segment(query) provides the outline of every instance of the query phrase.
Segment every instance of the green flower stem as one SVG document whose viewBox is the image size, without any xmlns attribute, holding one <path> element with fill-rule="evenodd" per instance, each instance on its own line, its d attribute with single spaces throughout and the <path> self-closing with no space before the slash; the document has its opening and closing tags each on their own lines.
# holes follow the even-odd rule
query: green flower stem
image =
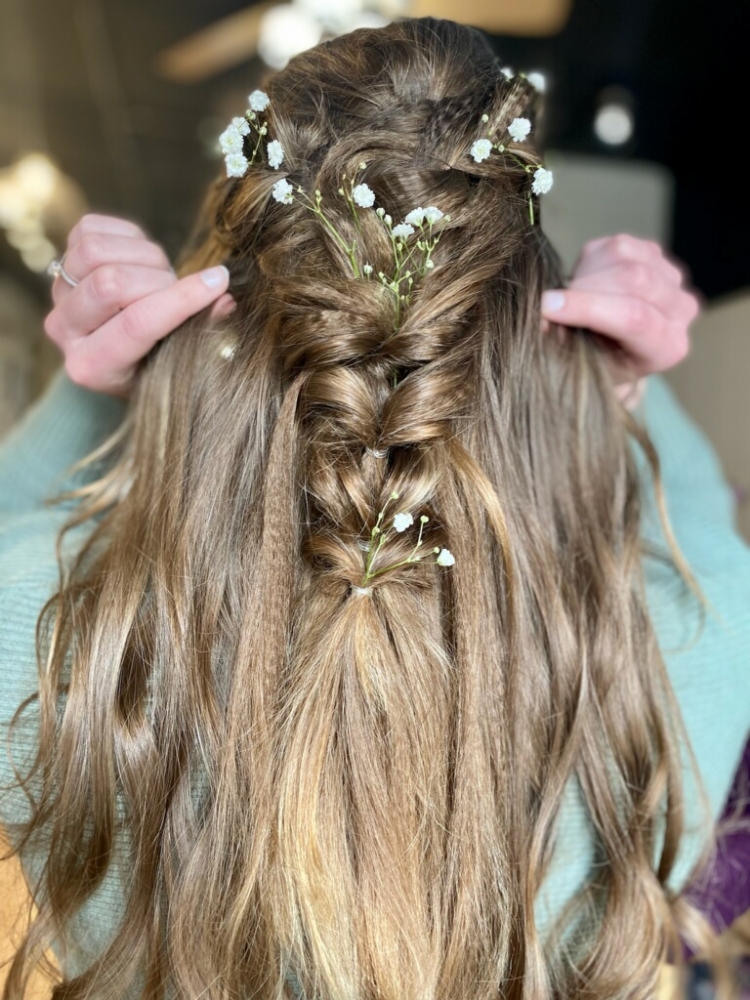
<svg viewBox="0 0 750 1000">
<path fill-rule="evenodd" d="M 354 241 L 351 247 L 347 244 L 326 217 L 321 208 L 322 197 L 319 192 L 316 192 L 316 200 L 314 204 L 307 194 L 299 187 L 298 192 L 306 198 L 308 203 L 305 207 L 309 208 L 323 223 L 349 258 L 352 265 L 355 279 L 361 277 L 355 254 L 356 248 L 356 241 Z"/>
</svg>

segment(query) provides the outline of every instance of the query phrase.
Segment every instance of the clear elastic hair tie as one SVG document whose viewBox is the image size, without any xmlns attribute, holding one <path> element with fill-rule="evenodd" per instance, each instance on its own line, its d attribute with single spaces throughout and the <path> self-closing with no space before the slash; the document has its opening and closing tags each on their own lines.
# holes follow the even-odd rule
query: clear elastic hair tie
<svg viewBox="0 0 750 1000">
<path fill-rule="evenodd" d="M 367 454 L 374 458 L 379 459 L 385 458 L 387 455 L 387 449 L 372 449 L 366 446 L 365 450 Z"/>
</svg>

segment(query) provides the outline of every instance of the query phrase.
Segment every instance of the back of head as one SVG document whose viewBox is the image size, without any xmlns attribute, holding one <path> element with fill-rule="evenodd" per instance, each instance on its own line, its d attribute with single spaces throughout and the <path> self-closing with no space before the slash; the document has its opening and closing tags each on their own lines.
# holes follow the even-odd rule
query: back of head
<svg viewBox="0 0 750 1000">
<path fill-rule="evenodd" d="M 133 843 L 131 907 L 105 961 L 66 995 L 113 997 L 146 960 L 153 997 L 170 977 L 186 997 L 282 997 L 297 984 L 308 998 L 350 1000 L 647 995 L 664 949 L 665 889 L 678 832 L 678 766 L 664 670 L 646 613 L 639 567 L 639 488 L 627 434 L 632 431 L 591 336 L 541 332 L 540 290 L 559 281 L 555 259 L 537 222 L 529 169 L 540 161 L 527 142 L 479 160 L 469 152 L 480 134 L 503 137 L 515 117 L 534 119 L 535 90 L 522 78 L 507 79 L 476 30 L 424 18 L 353 33 L 306 52 L 268 80 L 267 137 L 284 148 L 281 169 L 259 160 L 242 177 L 219 179 L 212 187 L 182 269 L 226 262 L 238 308 L 219 326 L 203 317 L 167 338 L 150 356 L 136 391 L 116 467 L 90 494 L 87 511 L 103 514 L 92 543 L 56 603 L 62 625 L 52 647 L 45 752 L 55 775 L 54 913 L 103 875 L 114 834 L 112 803 L 121 794 Z M 540 939 L 533 903 L 549 864 L 563 791 L 577 780 L 605 861 L 568 921 L 567 950 Z M 353 184 L 365 184 L 393 221 L 434 205 L 431 262 L 393 290 L 394 253 L 419 255 L 426 230 L 396 238 L 375 205 L 352 211 Z M 70 693 L 89 691 L 85 713 L 69 710 L 56 734 L 51 712 L 67 643 L 74 651 Z M 99 767 L 84 756 L 87 738 L 113 750 Z M 657 831 L 664 791 L 671 793 L 661 841 Z M 274 196 L 283 177 L 293 189 L 292 201 Z M 596 933 L 582 934 L 593 911 Z"/>
</svg>

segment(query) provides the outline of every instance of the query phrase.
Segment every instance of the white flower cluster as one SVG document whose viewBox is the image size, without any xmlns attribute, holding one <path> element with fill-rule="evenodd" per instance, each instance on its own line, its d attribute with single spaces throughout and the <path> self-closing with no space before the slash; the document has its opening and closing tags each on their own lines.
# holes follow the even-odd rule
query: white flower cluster
<svg viewBox="0 0 750 1000">
<path fill-rule="evenodd" d="M 368 585 L 372 579 L 394 569 L 410 564 L 420 563 L 425 553 L 421 552 L 424 530 L 430 518 L 422 514 L 419 519 L 420 526 L 417 540 L 412 551 L 405 559 L 383 566 L 378 564 L 378 557 L 388 541 L 389 531 L 383 525 L 386 511 L 391 502 L 399 498 L 398 492 L 393 491 L 383 508 L 379 513 L 376 523 L 370 532 L 369 542 L 360 542 L 360 547 L 365 554 L 365 563 L 364 576 L 360 586 L 352 587 L 353 592 L 363 596 L 372 593 Z M 402 534 L 414 525 L 414 517 L 409 511 L 394 514 L 392 521 L 392 528 L 397 534 Z M 434 561 L 436 565 L 445 568 L 455 565 L 455 558 L 448 548 L 433 547 L 429 552 L 436 557 Z"/>
<path fill-rule="evenodd" d="M 531 189 L 532 194 L 537 196 L 548 193 L 553 185 L 553 175 L 551 171 L 543 166 L 527 162 L 517 155 L 504 143 L 495 143 L 490 136 L 475 140 L 470 149 L 470 155 L 475 162 L 480 163 L 488 159 L 494 149 L 501 153 L 509 154 L 528 173 L 533 173 Z M 531 123 L 529 119 L 522 117 L 515 117 L 507 127 L 507 132 L 513 142 L 522 143 L 528 136 L 531 130 Z M 534 224 L 534 209 L 531 194 L 529 200 L 529 212 L 532 225 Z M 485 114 L 481 119 L 483 123 L 488 123 L 489 117 Z"/>
<path fill-rule="evenodd" d="M 390 276 L 381 271 L 377 274 L 382 283 L 394 296 L 396 307 L 396 327 L 400 321 L 401 309 L 404 304 L 408 304 L 415 279 L 421 277 L 434 268 L 433 253 L 440 239 L 440 234 L 433 234 L 433 227 L 442 220 L 450 221 L 450 217 L 436 206 L 418 207 L 410 211 L 402 222 L 394 225 L 392 217 L 382 206 L 375 208 L 376 194 L 368 184 L 343 176 L 343 185 L 337 192 L 347 201 L 358 232 L 362 236 L 360 210 L 375 209 L 374 213 L 387 229 L 394 257 L 394 271 Z M 367 262 L 360 265 L 357 254 L 357 239 L 349 243 L 339 232 L 323 211 L 323 194 L 316 189 L 314 201 L 300 186 L 295 190 L 287 179 L 282 178 L 272 187 L 272 197 L 281 204 L 289 205 L 294 202 L 296 192 L 302 205 L 318 216 L 350 260 L 354 277 L 371 279 L 374 272 L 373 264 Z M 357 172 L 366 168 L 367 163 L 361 162 Z M 416 235 L 412 245 L 406 242 Z"/>
<path fill-rule="evenodd" d="M 268 95 L 260 90 L 255 90 L 248 96 L 248 107 L 244 117 L 235 117 L 219 138 L 219 144 L 225 156 L 225 162 L 228 177 L 242 177 L 254 162 L 260 148 L 263 137 L 267 135 L 268 123 L 259 117 L 271 103 Z M 278 139 L 267 142 L 266 153 L 268 165 L 276 170 L 280 167 L 284 159 L 284 152 Z M 249 158 L 245 153 L 245 141 L 251 132 L 255 132 L 255 142 Z"/>
</svg>

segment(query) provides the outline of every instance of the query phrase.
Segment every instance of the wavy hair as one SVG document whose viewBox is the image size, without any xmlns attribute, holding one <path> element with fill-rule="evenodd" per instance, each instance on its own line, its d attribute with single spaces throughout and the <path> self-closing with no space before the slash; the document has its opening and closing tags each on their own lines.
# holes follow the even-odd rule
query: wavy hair
<svg viewBox="0 0 750 1000">
<path fill-rule="evenodd" d="M 556 255 L 528 212 L 529 176 L 515 159 L 496 154 L 478 164 L 468 154 L 484 113 L 499 135 L 516 116 L 535 117 L 537 96 L 524 78 L 506 79 L 480 32 L 445 21 L 418 18 L 337 38 L 297 57 L 268 81 L 270 132 L 285 149 L 284 170 L 255 164 L 243 178 L 213 182 L 180 266 L 182 274 L 221 261 L 229 267 L 238 309 L 221 323 L 200 315 L 158 345 L 146 360 L 121 428 L 83 467 L 107 457 L 65 528 L 92 523 L 92 533 L 69 568 L 60 559 L 61 585 L 39 619 L 39 752 L 31 773 L 39 786 L 22 844 L 45 832 L 48 851 L 36 920 L 14 960 L 4 1000 L 20 997 L 24 971 L 53 933 L 64 944 L 69 922 L 106 878 L 122 839 L 128 846 L 124 915 L 107 949 L 84 973 L 55 986 L 55 1000 L 118 999 L 136 982 L 148 998 L 384 1000 L 526 1000 L 652 996 L 659 963 L 674 944 L 681 905 L 666 888 L 681 832 L 680 722 L 645 602 L 639 532 L 642 497 L 633 441 L 651 465 L 673 560 L 696 589 L 668 530 L 656 457 L 648 437 L 617 400 L 601 343 L 585 330 L 566 337 L 542 332 L 540 292 L 561 282 Z M 429 203 L 450 214 L 433 262 L 396 324 L 394 298 L 377 282 L 352 278 L 349 260 L 327 228 L 299 203 L 280 205 L 270 194 L 280 176 L 321 195 L 339 232 L 358 238 L 362 259 L 387 272 L 392 248 L 380 220 L 363 212 L 359 235 L 338 189 L 363 161 L 362 177 L 395 218 Z M 537 928 L 533 905 L 550 865 L 564 790 L 573 784 L 586 808 L 600 863 L 550 935 Z M 450 547 L 457 561 L 449 572 L 425 561 L 385 571 L 362 597 L 363 541 L 394 490 L 401 509 L 428 515 L 426 544 Z M 400 537 L 391 543 L 394 563 L 414 544 Z"/>
</svg>

